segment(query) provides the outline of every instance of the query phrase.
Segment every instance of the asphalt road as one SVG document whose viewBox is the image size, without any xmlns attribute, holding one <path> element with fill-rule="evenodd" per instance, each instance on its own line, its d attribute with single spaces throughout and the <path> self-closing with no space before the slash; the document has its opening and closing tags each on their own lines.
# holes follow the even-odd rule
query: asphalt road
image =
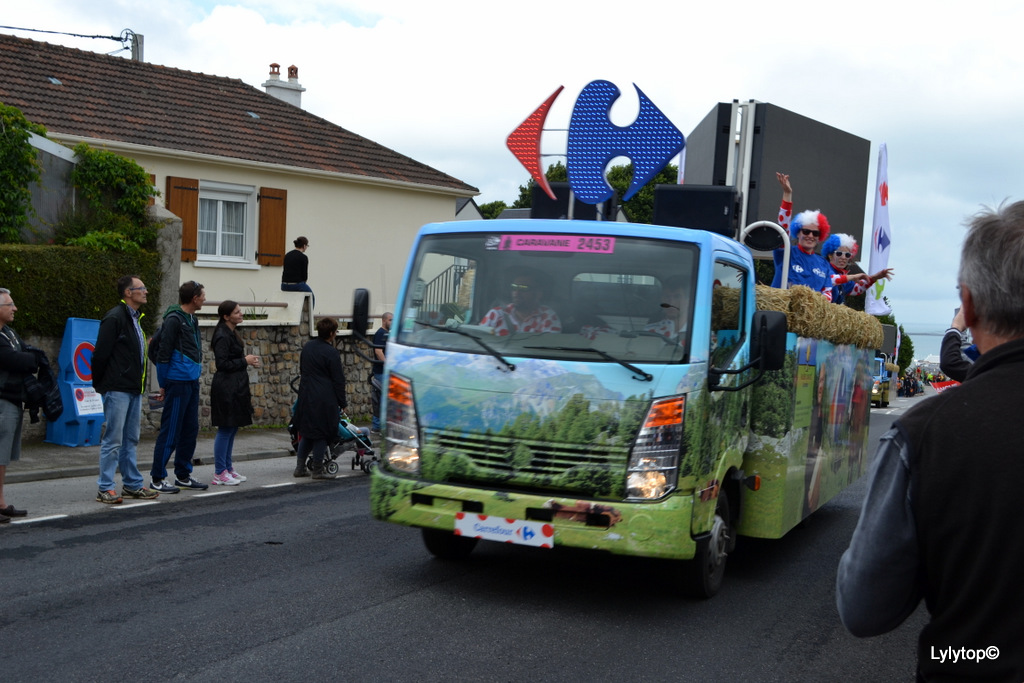
<svg viewBox="0 0 1024 683">
<path fill-rule="evenodd" d="M 863 641 L 844 632 L 834 606 L 835 569 L 858 517 L 865 482 L 861 480 L 780 541 L 743 540 L 729 561 L 724 590 L 711 601 L 690 601 L 674 596 L 670 588 L 676 564 L 566 550 L 551 551 L 482 543 L 467 562 L 452 564 L 432 559 L 421 545 L 418 531 L 370 519 L 365 475 L 335 481 L 241 487 L 202 498 L 188 491 L 156 505 L 102 506 L 92 502 L 92 512 L 0 529 L 0 676 L 5 681 L 195 680 L 528 681 L 884 681 L 913 680 L 915 641 L 925 617 L 921 609 L 897 631 Z M 899 399 L 891 409 L 872 411 L 872 444 L 902 407 L 921 399 Z M 284 469 L 278 460 L 262 466 Z"/>
</svg>

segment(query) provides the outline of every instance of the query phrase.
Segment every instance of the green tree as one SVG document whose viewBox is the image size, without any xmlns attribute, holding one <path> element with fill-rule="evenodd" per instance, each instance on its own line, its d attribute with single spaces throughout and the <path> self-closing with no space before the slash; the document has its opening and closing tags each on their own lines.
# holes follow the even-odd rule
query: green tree
<svg viewBox="0 0 1024 683">
<path fill-rule="evenodd" d="M 626 202 L 622 203 L 622 198 L 628 190 L 633 178 L 633 164 L 626 164 L 609 167 L 606 175 L 609 185 L 614 189 L 617 202 L 621 203 L 631 221 L 637 223 L 651 223 L 653 219 L 654 193 L 657 184 L 671 184 L 677 181 L 678 167 L 672 163 L 668 165 Z M 532 204 L 532 189 L 536 182 L 531 177 L 526 184 L 519 187 L 519 196 L 511 208 L 530 208 Z M 564 182 L 568 180 L 567 167 L 559 161 L 548 167 L 545 176 L 550 182 Z"/>
<path fill-rule="evenodd" d="M 41 166 L 37 158 L 35 149 L 30 143 L 30 133 L 45 136 L 47 131 L 42 126 L 29 122 L 20 110 L 0 103 L 0 243 L 21 243 L 21 228 L 27 225 L 29 216 L 33 214 L 29 185 L 40 180 Z"/>
<path fill-rule="evenodd" d="M 519 197 L 512 203 L 512 208 L 531 208 L 532 204 L 532 189 L 536 183 L 532 176 L 525 185 L 519 186 Z M 560 160 L 554 164 L 550 165 L 545 173 L 545 176 L 549 182 L 564 182 L 568 180 L 567 168 Z"/>
<path fill-rule="evenodd" d="M 654 196 L 655 186 L 659 184 L 673 184 L 677 182 L 678 172 L 678 167 L 672 163 L 668 165 L 646 184 L 629 200 L 622 202 L 622 197 L 626 194 L 632 182 L 634 169 L 632 164 L 612 166 L 608 171 L 607 176 L 608 183 L 615 189 L 617 199 L 621 204 L 631 222 L 650 224 L 653 220 Z"/>
<path fill-rule="evenodd" d="M 74 211 L 63 219 L 57 229 L 57 236 L 69 245 L 83 246 L 101 250 L 128 251 L 140 249 L 154 249 L 156 245 L 156 229 L 148 217 L 147 208 L 154 191 L 147 172 L 135 161 L 105 150 L 94 150 L 83 142 L 74 147 L 76 163 L 71 175 L 79 202 Z"/>
<path fill-rule="evenodd" d="M 898 325 L 895 319 L 894 314 L 890 313 L 882 316 L 876 316 L 881 323 L 898 326 L 900 337 L 900 345 L 896 363 L 900 369 L 901 377 L 914 359 L 914 345 L 911 336 L 905 332 L 902 325 Z M 887 306 L 891 306 L 887 298 L 882 298 Z M 888 353 L 890 350 L 884 350 Z"/>
<path fill-rule="evenodd" d="M 496 219 L 508 206 L 502 199 L 488 203 L 482 204 L 479 208 L 484 219 Z"/>
<path fill-rule="evenodd" d="M 897 359 L 897 364 L 900 368 L 900 373 L 903 374 L 905 370 L 913 362 L 915 350 L 911 336 L 905 332 L 901 324 L 899 329 L 902 336 Z"/>
</svg>

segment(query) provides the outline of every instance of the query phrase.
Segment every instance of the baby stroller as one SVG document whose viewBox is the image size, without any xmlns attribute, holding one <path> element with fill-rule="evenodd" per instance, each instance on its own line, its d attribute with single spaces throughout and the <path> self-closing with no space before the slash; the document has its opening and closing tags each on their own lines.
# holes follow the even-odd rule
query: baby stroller
<svg viewBox="0 0 1024 683">
<path fill-rule="evenodd" d="M 367 473 L 377 460 L 367 428 L 356 427 L 343 411 L 338 426 L 337 438 L 329 443 L 323 464 L 326 472 L 333 475 L 339 471 L 338 459 L 348 450 L 352 450 L 351 469 L 358 468 Z M 291 447 L 297 454 L 300 437 L 296 424 L 297 398 L 292 405 L 290 420 L 287 427 L 291 440 Z M 293 391 L 297 394 L 299 377 L 294 377 L 290 384 Z M 310 455 L 305 463 L 306 469 L 312 469 L 312 459 Z"/>
</svg>

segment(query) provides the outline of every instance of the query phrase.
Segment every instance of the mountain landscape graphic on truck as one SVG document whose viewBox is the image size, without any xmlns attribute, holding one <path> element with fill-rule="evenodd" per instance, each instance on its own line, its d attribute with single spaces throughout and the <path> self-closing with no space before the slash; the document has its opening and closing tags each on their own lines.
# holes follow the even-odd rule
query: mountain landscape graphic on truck
<svg viewBox="0 0 1024 683">
<path fill-rule="evenodd" d="M 424 425 L 444 425 L 446 430 L 458 430 L 473 433 L 498 432 L 524 414 L 530 414 L 542 419 L 561 411 L 573 396 L 582 396 L 592 409 L 619 413 L 623 400 L 646 392 L 621 367 L 580 364 L 580 372 L 567 371 L 566 364 L 536 359 L 519 360 L 514 372 L 498 370 L 492 358 L 470 354 L 439 357 L 433 351 L 418 349 L 395 349 L 401 356 L 403 372 L 415 384 L 417 397 L 417 408 Z M 616 382 L 622 387 L 610 387 L 605 375 L 624 375 L 626 382 Z M 504 390 L 495 392 L 495 375 L 500 373 Z"/>
</svg>

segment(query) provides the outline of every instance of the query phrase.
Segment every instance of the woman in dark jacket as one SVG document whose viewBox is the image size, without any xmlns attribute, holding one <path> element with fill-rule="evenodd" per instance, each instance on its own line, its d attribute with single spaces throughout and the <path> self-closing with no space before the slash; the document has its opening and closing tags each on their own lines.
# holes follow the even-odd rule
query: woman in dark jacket
<svg viewBox="0 0 1024 683">
<path fill-rule="evenodd" d="M 341 411 L 347 406 L 344 375 L 339 352 L 333 344 L 339 324 L 332 318 L 322 318 L 316 324 L 318 337 L 305 345 L 300 356 L 300 383 L 295 413 L 295 418 L 299 439 L 295 477 L 309 476 L 304 463 L 312 452 L 312 475 L 314 479 L 333 479 L 334 475 L 325 472 L 323 466 L 324 455 L 330 442 L 337 439 Z"/>
<path fill-rule="evenodd" d="M 248 373 L 248 366 L 259 367 L 259 356 L 245 354 L 244 344 L 235 328 L 242 320 L 242 313 L 237 303 L 228 299 L 218 306 L 218 323 L 213 334 L 211 346 L 214 355 L 216 371 L 213 377 L 210 396 L 212 422 L 218 429 L 214 442 L 215 472 L 212 485 L 236 485 L 247 479 L 233 470 L 232 456 L 233 443 L 239 427 L 252 424 L 253 407 L 252 409 Z"/>
</svg>

